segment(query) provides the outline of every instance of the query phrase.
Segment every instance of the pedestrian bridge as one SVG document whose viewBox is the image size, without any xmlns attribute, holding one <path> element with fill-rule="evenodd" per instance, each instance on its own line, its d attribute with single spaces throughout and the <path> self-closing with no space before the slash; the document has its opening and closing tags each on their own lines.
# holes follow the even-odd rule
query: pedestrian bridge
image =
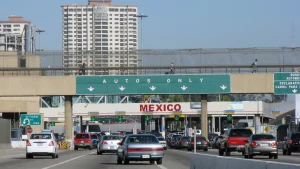
<svg viewBox="0 0 300 169">
<path fill-rule="evenodd" d="M 76 90 L 76 76 L 4 76 L 0 78 L 0 97 L 13 97 L 36 96 L 70 96 L 77 95 Z M 274 86 L 273 88 L 274 80 L 274 73 L 262 73 L 254 74 L 250 73 L 246 74 L 238 74 L 230 74 L 230 93 L 235 94 L 250 94 L 261 93 L 263 94 L 274 93 Z M 201 94 L 211 94 L 209 93 L 198 93 Z M 190 75 L 184 75 L 188 77 Z M 145 76 L 146 79 L 149 76 Z"/>
</svg>

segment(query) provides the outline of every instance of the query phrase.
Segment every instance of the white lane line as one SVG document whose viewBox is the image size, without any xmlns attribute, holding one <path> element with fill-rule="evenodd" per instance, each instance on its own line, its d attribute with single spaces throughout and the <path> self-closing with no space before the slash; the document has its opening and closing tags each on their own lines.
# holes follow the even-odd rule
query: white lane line
<svg viewBox="0 0 300 169">
<path fill-rule="evenodd" d="M 161 169 L 167 169 L 167 168 L 161 165 L 156 165 Z"/>
<path fill-rule="evenodd" d="M 86 153 L 86 155 L 78 156 L 78 157 L 67 160 L 60 163 L 58 163 L 54 165 L 52 165 L 41 169 L 48 169 L 61 165 L 75 160 L 83 157 L 87 155 Z M 93 153 L 89 153 L 89 154 L 93 154 L 97 152 L 91 152 Z"/>
</svg>

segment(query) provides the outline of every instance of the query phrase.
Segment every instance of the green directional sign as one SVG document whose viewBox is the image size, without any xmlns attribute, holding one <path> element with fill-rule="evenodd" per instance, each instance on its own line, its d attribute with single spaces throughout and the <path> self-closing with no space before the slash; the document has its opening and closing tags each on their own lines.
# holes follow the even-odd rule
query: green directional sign
<svg viewBox="0 0 300 169">
<path fill-rule="evenodd" d="M 51 122 L 50 124 L 51 126 L 55 126 L 55 122 Z"/>
<path fill-rule="evenodd" d="M 149 121 L 151 119 L 149 115 L 146 115 L 145 118 L 146 121 Z"/>
<path fill-rule="evenodd" d="M 28 125 L 33 126 L 40 126 L 41 124 L 41 115 L 39 114 L 21 114 L 21 124 L 24 126 Z"/>
<path fill-rule="evenodd" d="M 96 117 L 95 116 L 91 116 L 91 121 L 96 121 Z"/>
<path fill-rule="evenodd" d="M 111 95 L 134 94 L 203 94 L 226 93 L 230 93 L 231 89 L 230 82 L 230 74 L 215 74 L 211 75 L 166 75 L 144 76 L 76 76 L 76 95 L 96 95 L 100 94 Z"/>
<path fill-rule="evenodd" d="M 175 121 L 178 121 L 180 119 L 179 115 L 175 115 L 174 118 Z"/>
<path fill-rule="evenodd" d="M 227 116 L 227 121 L 231 121 L 232 120 L 232 116 L 233 115 L 229 114 Z"/>
<path fill-rule="evenodd" d="M 118 116 L 118 120 L 121 121 L 123 120 L 123 116 Z"/>
<path fill-rule="evenodd" d="M 284 94 L 300 94 L 300 72 L 292 72 L 288 73 L 274 73 L 274 94 L 279 94 L 277 95 Z"/>
</svg>

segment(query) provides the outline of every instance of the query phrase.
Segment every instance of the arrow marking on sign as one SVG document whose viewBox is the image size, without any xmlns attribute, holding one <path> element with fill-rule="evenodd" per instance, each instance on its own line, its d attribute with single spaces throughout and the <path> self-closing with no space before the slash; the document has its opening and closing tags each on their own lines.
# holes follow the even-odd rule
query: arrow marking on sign
<svg viewBox="0 0 300 169">
<path fill-rule="evenodd" d="M 30 125 L 30 121 L 28 117 L 26 117 L 23 122 L 24 125 L 27 125 L 25 124 Z M 27 124 L 26 122 L 27 120 Z"/>
<path fill-rule="evenodd" d="M 187 88 L 184 84 L 181 88 L 184 92 L 188 87 Z"/>
<path fill-rule="evenodd" d="M 150 86 L 152 87 L 148 87 L 153 91 L 157 88 L 154 86 Z"/>
<path fill-rule="evenodd" d="M 224 90 L 228 87 L 224 85 L 219 87 L 222 88 L 220 89 Z"/>
<path fill-rule="evenodd" d="M 298 91 L 295 89 L 293 89 L 292 92 L 295 93 Z"/>
<path fill-rule="evenodd" d="M 95 88 L 94 89 L 91 85 L 89 88 L 87 88 L 91 93 Z"/>
<path fill-rule="evenodd" d="M 124 86 L 119 87 L 120 90 L 123 91 L 126 89 Z"/>
</svg>

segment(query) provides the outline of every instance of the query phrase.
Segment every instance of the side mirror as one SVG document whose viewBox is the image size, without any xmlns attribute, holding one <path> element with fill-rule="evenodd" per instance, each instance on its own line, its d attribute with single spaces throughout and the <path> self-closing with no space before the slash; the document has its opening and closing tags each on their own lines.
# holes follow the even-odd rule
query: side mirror
<svg viewBox="0 0 300 169">
<path fill-rule="evenodd" d="M 246 143 L 250 142 L 248 140 L 244 140 L 245 144 Z"/>
<path fill-rule="evenodd" d="M 121 145 L 123 144 L 120 142 L 116 144 Z"/>
</svg>

